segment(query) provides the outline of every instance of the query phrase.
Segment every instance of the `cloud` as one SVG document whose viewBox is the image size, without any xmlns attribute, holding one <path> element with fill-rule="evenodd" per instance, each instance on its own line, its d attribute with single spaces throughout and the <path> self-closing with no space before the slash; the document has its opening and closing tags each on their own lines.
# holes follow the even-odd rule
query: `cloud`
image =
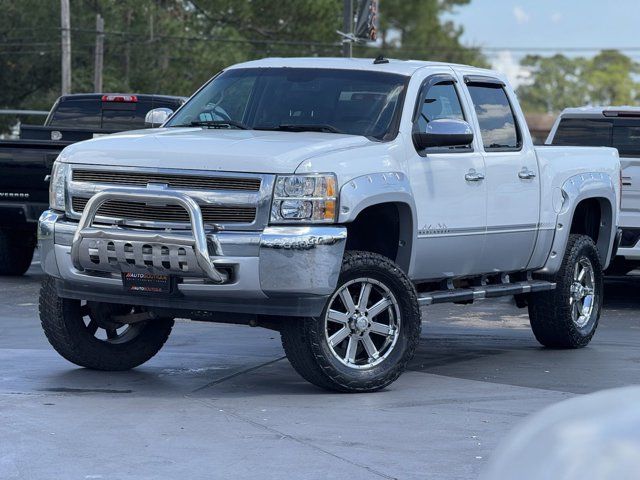
<svg viewBox="0 0 640 480">
<path fill-rule="evenodd" d="M 553 23 L 558 23 L 562 20 L 563 16 L 562 13 L 558 12 L 554 12 L 551 16 L 550 18 Z"/>
<path fill-rule="evenodd" d="M 514 57 L 511 51 L 500 51 L 492 61 L 492 67 L 506 75 L 509 81 L 514 88 L 517 88 L 521 85 L 531 84 L 531 72 L 528 68 L 521 66 L 519 62 Z"/>
<path fill-rule="evenodd" d="M 513 14 L 518 24 L 523 24 L 528 23 L 531 18 L 530 14 L 521 7 L 516 5 L 513 9 Z"/>
</svg>

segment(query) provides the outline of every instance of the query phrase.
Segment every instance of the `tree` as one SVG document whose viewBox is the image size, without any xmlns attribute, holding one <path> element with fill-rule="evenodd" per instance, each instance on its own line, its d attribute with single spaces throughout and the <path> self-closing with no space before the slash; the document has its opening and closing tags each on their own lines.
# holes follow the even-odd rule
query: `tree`
<svg viewBox="0 0 640 480">
<path fill-rule="evenodd" d="M 634 80 L 634 76 L 640 72 L 639 65 L 627 56 L 615 50 L 604 50 L 592 59 L 588 64 L 584 72 L 583 77 L 587 87 L 587 95 L 589 103 L 603 105 L 628 105 L 637 102 L 639 84 Z"/>
<path fill-rule="evenodd" d="M 101 13 L 105 23 L 104 68 L 104 92 L 132 92 L 188 95 L 225 66 L 242 61 L 269 56 L 339 56 L 342 48 L 336 31 L 342 28 L 343 0 L 71 0 L 71 19 L 73 92 L 89 92 L 93 91 L 93 79 L 96 13 Z M 0 107 L 48 109 L 60 93 L 60 6 L 57 0 L 0 0 L 0 86 Z M 375 56 L 382 52 L 388 56 L 476 63 L 483 61 L 477 50 L 467 49 L 460 44 L 461 29 L 442 19 L 442 15 L 471 0 L 382 0 L 382 46 L 357 46 L 356 55 Z"/>
<path fill-rule="evenodd" d="M 538 112 L 555 113 L 567 107 L 574 107 L 586 105 L 620 105 L 637 103 L 639 99 L 639 85 L 635 80 L 635 75 L 640 72 L 638 64 L 620 52 L 613 50 L 604 50 L 590 60 L 581 57 L 569 58 L 562 55 L 556 55 L 552 57 L 528 56 L 523 59 L 521 65 L 531 68 L 532 82 L 519 88 L 519 97 L 524 110 L 528 112 Z"/>
<path fill-rule="evenodd" d="M 532 84 L 521 86 L 518 93 L 522 105 L 525 111 L 552 113 L 556 112 L 568 106 L 583 105 L 586 91 L 581 79 L 587 62 L 581 58 L 568 58 L 563 55 L 558 54 L 551 57 L 544 57 L 536 55 L 524 57 L 520 64 L 532 70 Z"/>
</svg>

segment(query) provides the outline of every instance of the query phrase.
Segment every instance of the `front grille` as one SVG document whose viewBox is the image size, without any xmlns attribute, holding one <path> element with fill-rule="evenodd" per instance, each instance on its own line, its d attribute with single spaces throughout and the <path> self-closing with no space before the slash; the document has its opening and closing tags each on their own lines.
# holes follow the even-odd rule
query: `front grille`
<svg viewBox="0 0 640 480">
<path fill-rule="evenodd" d="M 260 190 L 261 178 L 239 177 L 223 177 L 195 175 L 150 173 L 142 172 L 112 172 L 104 170 L 92 170 L 74 169 L 72 175 L 73 181 L 115 185 L 138 186 L 145 187 L 150 183 L 165 184 L 174 189 L 205 190 L 231 190 L 256 192 Z"/>
<path fill-rule="evenodd" d="M 168 223 L 189 223 L 189 217 L 188 212 L 178 205 L 157 206 L 136 202 L 113 200 L 103 204 L 97 212 L 97 216 L 119 219 L 137 221 L 150 221 Z M 234 206 L 200 205 L 204 222 L 208 224 L 219 223 L 251 223 L 255 220 L 256 212 L 256 207 Z M 72 207 L 75 212 L 82 213 L 89 199 L 78 197 L 72 197 Z"/>
</svg>

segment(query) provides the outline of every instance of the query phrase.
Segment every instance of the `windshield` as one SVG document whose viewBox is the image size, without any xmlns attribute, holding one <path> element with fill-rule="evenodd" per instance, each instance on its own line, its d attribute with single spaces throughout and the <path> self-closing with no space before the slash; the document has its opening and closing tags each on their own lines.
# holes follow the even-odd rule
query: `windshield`
<svg viewBox="0 0 640 480">
<path fill-rule="evenodd" d="M 167 127 L 194 126 L 221 128 L 244 128 L 264 130 L 317 131 L 367 136 L 383 140 L 394 137 L 397 132 L 397 119 L 408 78 L 401 75 L 364 71 L 321 69 L 283 68 L 259 68 L 255 69 L 234 69 L 224 72 L 215 78 L 189 100 L 168 123 Z"/>
</svg>

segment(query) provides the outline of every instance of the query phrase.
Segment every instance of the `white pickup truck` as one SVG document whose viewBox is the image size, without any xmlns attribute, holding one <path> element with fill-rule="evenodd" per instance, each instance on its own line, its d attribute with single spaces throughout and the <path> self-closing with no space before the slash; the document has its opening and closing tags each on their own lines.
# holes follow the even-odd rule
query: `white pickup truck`
<svg viewBox="0 0 640 480">
<path fill-rule="evenodd" d="M 314 58 L 310 59 L 268 59 L 235 65 L 215 76 L 176 112 L 152 111 L 150 122 L 157 123 L 172 114 L 160 129 L 117 134 L 70 145 L 58 157 L 51 178 L 50 208 L 39 220 L 39 241 L 45 278 L 40 295 L 40 314 L 44 331 L 55 349 L 73 363 L 93 369 L 120 370 L 136 367 L 156 354 L 170 334 L 174 318 L 246 324 L 279 330 L 288 360 L 303 377 L 318 386 L 339 391 L 374 391 L 398 379 L 414 352 L 421 333 L 421 306 L 443 302 L 470 303 L 478 299 L 512 295 L 520 307 L 528 307 L 534 335 L 545 346 L 571 348 L 587 345 L 596 330 L 602 303 L 602 272 L 616 250 L 620 165 L 615 148 L 534 147 L 515 95 L 502 76 L 492 71 L 457 65 L 412 61 Z"/>
<path fill-rule="evenodd" d="M 640 108 L 628 106 L 618 107 L 589 107 L 567 108 L 558 117 L 546 141 L 547 145 L 572 146 L 603 146 L 616 148 L 619 153 L 621 164 L 622 185 L 619 223 L 622 233 L 619 248 L 607 271 L 608 274 L 623 275 L 640 267 Z"/>
</svg>

